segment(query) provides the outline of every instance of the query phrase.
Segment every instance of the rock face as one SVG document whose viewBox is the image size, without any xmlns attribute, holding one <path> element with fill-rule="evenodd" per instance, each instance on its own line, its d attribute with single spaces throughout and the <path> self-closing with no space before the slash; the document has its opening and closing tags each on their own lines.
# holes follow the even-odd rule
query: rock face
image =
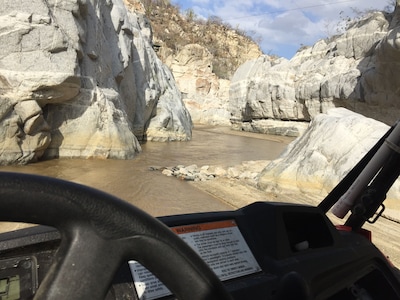
<svg viewBox="0 0 400 300">
<path fill-rule="evenodd" d="M 4 0 L 0 8 L 0 125 L 0 164 L 27 163 L 43 157 L 80 157 L 131 158 L 141 149 L 138 140 L 187 140 L 191 138 L 191 119 L 183 103 L 171 72 L 158 59 L 151 46 L 151 29 L 145 17 L 128 11 L 121 0 L 94 1 L 90 0 L 76 0 L 54 1 L 33 0 L 28 2 Z"/>
<path fill-rule="evenodd" d="M 206 49 L 212 62 L 212 71 L 220 78 L 230 80 L 237 68 L 246 61 L 257 57 L 262 54 L 259 46 L 253 39 L 237 28 L 235 29 L 230 25 L 217 17 L 211 16 L 206 20 L 197 16 L 191 8 L 183 12 L 179 7 L 172 5 L 170 1 L 143 1 L 146 12 L 146 16 L 150 19 L 152 25 L 154 38 L 154 44 L 157 45 L 157 52 L 162 61 L 166 62 L 177 57 L 182 55 L 182 51 L 186 45 L 197 44 Z M 124 0 L 133 4 L 138 0 Z"/>
<path fill-rule="evenodd" d="M 229 97 L 229 87 L 230 81 L 218 78 L 212 71 L 212 56 L 206 48 L 197 44 L 187 44 L 183 48 L 177 55 L 168 57 L 166 63 L 170 68 L 182 93 L 183 100 L 191 115 L 193 123 L 230 126 Z"/>
<path fill-rule="evenodd" d="M 186 106 L 190 113 L 194 123 L 230 126 L 229 95 L 230 80 L 238 67 L 247 60 L 256 58 L 262 54 L 258 45 L 249 37 L 215 17 L 211 17 L 206 21 L 197 17 L 192 10 L 182 11 L 168 1 L 145 1 L 146 14 L 151 21 L 154 38 L 154 43 L 157 47 L 157 54 L 164 63 L 170 67 L 180 89 Z M 137 0 L 126 0 L 128 2 L 133 3 Z"/>
<path fill-rule="evenodd" d="M 319 114 L 314 118 L 306 132 L 290 144 L 278 159 L 271 162 L 262 172 L 258 181 L 258 188 L 267 191 L 275 190 L 279 191 L 286 190 L 294 190 L 303 193 L 318 195 L 326 195 L 359 161 L 384 134 L 390 127 L 380 122 L 363 116 L 343 108 L 330 109 L 326 114 Z"/>
<path fill-rule="evenodd" d="M 300 121 L 309 121 L 319 114 L 324 113 L 330 108 L 337 107 L 343 107 L 389 124 L 393 124 L 398 118 L 400 111 L 400 105 L 398 87 L 400 83 L 400 48 L 399 43 L 400 29 L 396 16 L 400 13 L 400 9 L 396 9 L 395 13 L 390 15 L 379 12 L 372 13 L 365 19 L 354 24 L 342 35 L 317 42 L 314 46 L 306 48 L 298 52 L 290 61 L 285 59 L 275 59 L 265 56 L 247 62 L 238 69 L 232 80 L 230 90 L 230 108 L 233 120 L 237 127 L 246 122 L 250 123 L 265 119 Z"/>
</svg>

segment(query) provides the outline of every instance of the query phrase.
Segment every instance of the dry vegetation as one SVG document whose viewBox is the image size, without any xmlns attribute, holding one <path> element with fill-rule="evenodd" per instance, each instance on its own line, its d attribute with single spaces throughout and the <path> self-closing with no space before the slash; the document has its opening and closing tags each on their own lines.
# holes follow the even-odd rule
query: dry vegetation
<svg viewBox="0 0 400 300">
<path fill-rule="evenodd" d="M 153 39 L 155 44 L 164 48 L 160 52 L 160 57 L 162 60 L 171 55 L 175 55 L 184 46 L 188 44 L 198 44 L 208 49 L 213 57 L 213 71 L 219 78 L 229 79 L 235 71 L 247 58 L 241 54 L 256 50 L 262 53 L 258 45 L 259 40 L 250 34 L 238 28 L 234 28 L 217 16 L 209 16 L 206 20 L 199 17 L 190 9 L 182 13 L 179 7 L 172 5 L 169 0 L 142 0 L 145 10 L 146 16 L 150 19 L 153 31 Z"/>
</svg>

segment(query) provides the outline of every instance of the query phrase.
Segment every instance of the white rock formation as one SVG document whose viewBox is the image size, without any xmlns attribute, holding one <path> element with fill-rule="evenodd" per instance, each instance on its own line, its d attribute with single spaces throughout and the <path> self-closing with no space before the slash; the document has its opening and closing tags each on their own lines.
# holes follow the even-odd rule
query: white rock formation
<svg viewBox="0 0 400 300">
<path fill-rule="evenodd" d="M 258 188 L 267 191 L 283 191 L 288 190 L 297 191 L 300 198 L 302 193 L 317 195 L 326 195 L 360 160 L 385 133 L 390 127 L 380 122 L 342 108 L 329 109 L 326 114 L 319 114 L 314 118 L 306 132 L 290 144 L 278 159 L 271 162 L 262 172 L 258 181 Z M 388 197 L 399 198 L 398 187 Z"/>
<path fill-rule="evenodd" d="M 95 1 L 91 0 L 67 0 L 63 1 L 43 0 L 19 1 L 3 0 L 0 9 L 0 164 L 27 163 L 43 157 L 80 157 L 131 158 L 141 149 L 137 139 L 158 140 L 187 140 L 191 138 L 191 120 L 188 112 L 184 106 L 172 75 L 156 56 L 151 45 L 151 29 L 147 21 L 142 15 L 128 12 L 122 0 Z"/>
<path fill-rule="evenodd" d="M 197 44 L 188 44 L 174 56 L 169 56 L 166 61 L 166 65 L 168 65 L 173 73 L 180 90 L 182 94 L 185 105 L 190 112 L 193 123 L 217 125 L 230 125 L 229 98 L 229 89 L 230 81 L 218 78 L 213 72 L 212 56 L 207 49 Z"/>
<path fill-rule="evenodd" d="M 329 109 L 335 107 L 343 107 L 389 124 L 393 124 L 398 118 L 400 114 L 400 105 L 398 89 L 400 82 L 399 66 L 400 62 L 400 27 L 396 20 L 396 16 L 400 13 L 400 8 L 392 15 L 377 12 L 370 14 L 368 18 L 355 24 L 345 34 L 326 40 L 321 40 L 311 47 L 306 48 L 300 51 L 289 61 L 285 59 L 272 60 L 269 56 L 265 56 L 247 62 L 238 69 L 232 80 L 230 90 L 230 107 L 233 121 L 239 128 L 243 122 L 251 122 L 263 119 L 269 119 L 299 121 L 309 121 L 320 113 L 324 113 Z M 251 127 L 251 123 L 242 127 Z"/>
<path fill-rule="evenodd" d="M 163 62 L 171 68 L 183 97 L 185 105 L 190 112 L 193 122 L 214 125 L 230 125 L 229 96 L 229 88 L 230 80 L 238 66 L 250 59 L 256 58 L 262 54 L 258 44 L 239 30 L 233 28 L 218 18 L 211 17 L 205 22 L 191 11 L 182 12 L 180 8 L 170 3 L 174 1 L 146 1 L 147 15 L 151 21 L 153 28 L 154 43 L 157 50 L 157 54 Z M 133 3 L 139 0 L 124 0 Z"/>
</svg>

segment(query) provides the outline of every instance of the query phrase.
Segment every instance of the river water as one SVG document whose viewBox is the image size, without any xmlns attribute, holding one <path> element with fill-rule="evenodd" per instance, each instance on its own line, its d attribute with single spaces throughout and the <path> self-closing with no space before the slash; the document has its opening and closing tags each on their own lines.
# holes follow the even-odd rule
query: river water
<svg viewBox="0 0 400 300">
<path fill-rule="evenodd" d="M 208 194 L 197 189 L 183 181 L 163 175 L 157 171 L 149 171 L 150 166 L 169 166 L 198 164 L 198 166 L 209 165 L 233 166 L 239 164 L 243 161 L 276 159 L 292 139 L 288 138 L 251 133 L 232 131 L 224 127 L 197 126 L 193 131 L 192 141 L 186 142 L 169 142 L 165 143 L 149 142 L 142 145 L 142 152 L 133 160 L 60 159 L 45 161 L 24 166 L 6 166 L 0 167 L 0 171 L 8 171 L 38 174 L 60 178 L 91 186 L 112 194 L 133 204 L 153 215 L 158 216 L 193 212 L 216 211 L 231 209 L 231 207 Z"/>
</svg>

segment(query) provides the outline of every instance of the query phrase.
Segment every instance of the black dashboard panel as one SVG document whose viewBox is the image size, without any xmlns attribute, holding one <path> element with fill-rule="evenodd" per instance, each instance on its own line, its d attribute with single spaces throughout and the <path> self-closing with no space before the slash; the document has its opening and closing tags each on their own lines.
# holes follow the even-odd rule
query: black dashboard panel
<svg viewBox="0 0 400 300">
<path fill-rule="evenodd" d="M 234 220 L 261 269 L 248 275 L 224 281 L 224 284 L 234 299 L 400 299 L 400 287 L 396 271 L 374 245 L 362 235 L 347 231 L 339 231 L 319 209 L 314 207 L 279 203 L 257 202 L 236 211 L 202 213 L 160 217 L 161 221 L 170 227 L 230 220 Z M 0 235 L 0 300 L 7 299 L 7 293 L 17 292 L 16 284 L 20 286 L 20 299 L 28 299 L 32 297 L 51 264 L 53 256 L 60 243 L 60 236 L 56 230 L 50 227 L 39 226 Z M 138 299 L 130 270 L 127 263 L 122 265 L 115 278 L 107 299 Z"/>
</svg>

